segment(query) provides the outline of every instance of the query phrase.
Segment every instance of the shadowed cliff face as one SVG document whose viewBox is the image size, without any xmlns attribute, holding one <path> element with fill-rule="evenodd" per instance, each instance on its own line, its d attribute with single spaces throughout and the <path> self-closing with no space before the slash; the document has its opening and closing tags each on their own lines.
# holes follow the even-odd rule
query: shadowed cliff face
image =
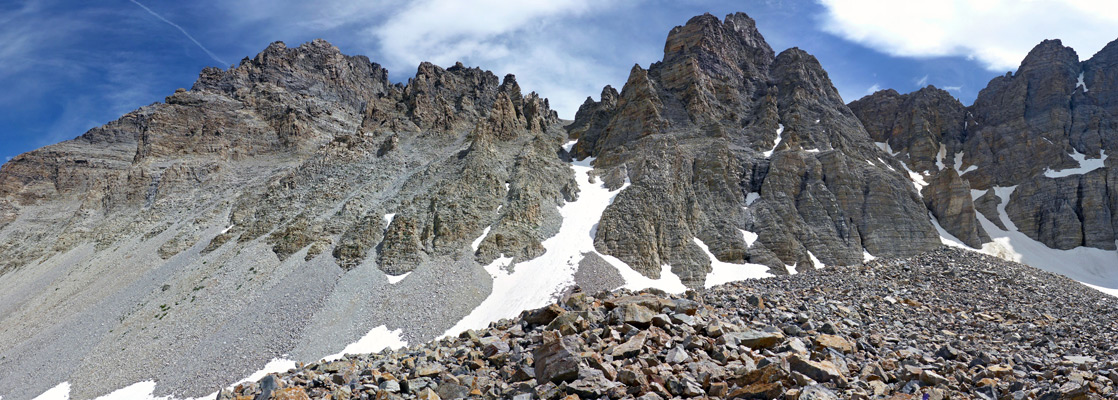
<svg viewBox="0 0 1118 400">
<path fill-rule="evenodd" d="M 615 188 L 627 180 L 632 181 L 602 216 L 595 242 L 599 251 L 619 257 L 645 274 L 656 276 L 665 263 L 689 285 L 701 285 L 711 262 L 691 238 L 701 239 L 721 261 L 769 264 L 773 272 L 783 273 L 789 265 L 804 271 L 813 268 L 813 258 L 830 265 L 860 263 L 866 250 L 876 255 L 910 254 L 938 247 L 938 239 L 915 190 L 899 172 L 901 166 L 877 148 L 851 111 L 847 108 L 816 59 L 799 49 L 790 49 L 775 55 L 748 16 L 738 13 L 720 20 L 710 15 L 699 16 L 669 32 L 663 60 L 645 69 L 636 65 L 620 93 L 606 86 L 599 101 L 587 100 L 567 130 L 579 140 L 572 153 L 577 158 L 596 156 L 595 165 Z M 747 247 L 742 230 L 759 234 L 759 242 Z"/>
<path fill-rule="evenodd" d="M 923 195 L 945 229 L 975 248 L 989 240 L 975 222 L 975 208 L 999 227 L 1007 228 L 996 208 L 998 203 L 1004 204 L 1006 216 L 1022 233 L 1055 249 L 1066 249 L 1084 246 L 1115 250 L 1118 202 L 1114 163 L 1108 158 L 1118 150 L 1118 125 L 1114 122 L 1118 111 L 1118 88 L 1114 83 L 1118 46 L 1114 41 L 1088 60 L 1080 62 L 1076 53 L 1058 40 L 1047 40 L 1035 46 L 1015 73 L 992 79 L 971 107 L 964 107 L 944 91 L 929 87 L 903 96 L 891 90 L 879 92 L 849 104 L 877 142 L 887 142 L 909 168 L 935 178 Z M 989 188 L 1016 187 L 1008 198 L 1000 199 Z M 977 190 L 971 195 L 964 195 L 968 189 Z"/>
</svg>

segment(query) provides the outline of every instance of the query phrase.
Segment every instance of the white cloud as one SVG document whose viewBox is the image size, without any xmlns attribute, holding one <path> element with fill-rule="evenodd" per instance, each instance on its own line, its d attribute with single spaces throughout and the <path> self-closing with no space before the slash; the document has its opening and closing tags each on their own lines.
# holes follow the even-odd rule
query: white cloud
<svg viewBox="0 0 1118 400">
<path fill-rule="evenodd" d="M 603 15 L 634 15 L 642 1 L 606 2 L 587 0 L 556 1 L 544 0 L 439 0 L 355 2 L 342 0 L 327 0 L 311 3 L 274 2 L 270 0 L 246 0 L 217 4 L 235 27 L 253 27 L 251 34 L 264 43 L 276 40 L 288 40 L 288 46 L 317 37 L 326 38 L 348 54 L 362 54 L 389 69 L 391 80 L 401 81 L 413 75 L 420 62 L 427 61 L 447 68 L 460 60 L 467 66 L 488 69 L 500 77 L 513 72 L 524 92 L 535 91 L 549 100 L 550 106 L 564 118 L 571 118 L 588 95 L 597 95 L 606 84 L 623 84 L 633 62 L 647 63 L 659 58 L 663 43 L 617 45 L 615 35 L 632 33 L 620 18 L 611 18 L 612 25 L 602 25 Z"/>
<path fill-rule="evenodd" d="M 136 0 L 128 0 L 138 6 L 151 15 L 165 23 L 177 29 L 187 38 L 201 49 L 214 60 L 218 62 L 220 67 L 228 64 L 213 53 L 183 28 L 179 25 L 169 20 Z"/>
<path fill-rule="evenodd" d="M 880 90 L 881 90 L 881 88 L 879 84 L 876 83 L 866 89 L 865 94 L 866 95 L 870 95 Z"/>
<path fill-rule="evenodd" d="M 961 92 L 962 88 L 962 84 L 957 86 L 943 86 L 942 89 L 947 91 L 956 92 Z"/>
<path fill-rule="evenodd" d="M 916 86 L 920 87 L 924 87 L 927 84 L 929 76 L 928 75 L 924 75 L 923 77 L 915 81 Z"/>
<path fill-rule="evenodd" d="M 54 13 L 49 10 L 50 5 L 41 0 L 23 2 L 17 7 L 0 5 L 0 80 L 14 77 L 25 71 L 32 71 L 48 67 L 56 68 L 67 67 L 63 61 L 57 59 L 55 55 L 63 51 L 76 41 L 77 33 L 90 27 L 88 15 L 82 12 Z"/>
<path fill-rule="evenodd" d="M 368 30 L 380 50 L 381 61 L 394 75 L 400 73 L 410 74 L 420 62 L 427 61 L 446 67 L 460 61 L 469 66 L 480 66 L 502 76 L 506 73 L 515 73 L 518 82 L 525 91 L 536 91 L 549 99 L 551 107 L 559 112 L 561 117 L 571 118 L 588 94 L 597 94 L 605 83 L 616 81 L 592 55 L 586 53 L 587 28 L 580 18 L 620 6 L 588 0 L 563 1 L 559 2 L 539 0 L 511 2 L 495 0 L 462 1 L 456 0 L 427 0 L 410 4 L 380 25 Z"/>
<path fill-rule="evenodd" d="M 259 29 L 261 24 L 273 23 L 282 27 L 283 32 L 299 34 L 307 32 L 318 33 L 351 25 L 362 25 L 366 26 L 392 14 L 405 0 L 354 1 L 350 0 L 322 0 L 311 2 L 293 2 L 269 0 L 243 0 L 231 2 L 217 2 L 212 5 L 226 10 L 225 15 L 231 19 L 230 24 L 237 27 L 254 26 Z"/>
<path fill-rule="evenodd" d="M 1082 60 L 1088 58 L 1118 36 L 1118 3 L 1111 0 L 1006 0 L 916 2 L 888 0 L 817 0 L 827 9 L 821 17 L 824 30 L 891 55 L 921 57 L 944 56 L 962 56 L 975 59 L 993 71 L 1015 70 L 1029 50 L 1044 39 L 1061 39 L 1066 46 L 1074 47 Z"/>
</svg>

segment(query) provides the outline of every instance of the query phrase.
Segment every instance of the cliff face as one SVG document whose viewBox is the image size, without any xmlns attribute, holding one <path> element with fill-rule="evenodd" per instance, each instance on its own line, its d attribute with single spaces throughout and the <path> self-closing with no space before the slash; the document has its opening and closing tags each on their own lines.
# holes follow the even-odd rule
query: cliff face
<svg viewBox="0 0 1118 400">
<path fill-rule="evenodd" d="M 797 48 L 774 54 L 748 16 L 738 13 L 721 21 L 710 15 L 698 16 L 669 33 L 663 59 L 646 69 L 635 65 L 621 93 L 606 86 L 599 101 L 587 100 L 568 129 L 579 140 L 572 151 L 575 158 L 596 157 L 594 166 L 617 187 L 627 178 L 631 184 L 602 216 L 595 243 L 599 251 L 616 256 L 643 273 L 657 276 L 661 265 L 668 265 L 687 282 L 699 283 L 709 270 L 709 259 L 691 238 L 700 238 L 720 261 L 761 263 L 780 274 L 790 265 L 802 271 L 823 265 L 847 265 L 861 262 L 866 251 L 876 255 L 911 254 L 936 247 L 940 243 L 914 188 L 899 171 L 901 166 L 877 148 L 852 112 L 847 108 L 815 58 Z M 741 231 L 757 233 L 759 240 L 749 247 Z"/>
<path fill-rule="evenodd" d="M 1007 222 L 1029 237 L 1057 250 L 1085 246 L 1114 251 L 1117 210 L 1114 163 L 1107 158 L 1118 146 L 1118 126 L 1115 122 L 1118 100 L 1112 79 L 1118 47 L 1114 41 L 1087 61 L 1080 62 L 1075 52 L 1054 39 L 1039 43 L 1023 61 L 1017 72 L 993 79 L 970 107 L 964 107 L 943 91 L 929 87 L 903 96 L 891 90 L 876 93 L 849 104 L 877 142 L 885 142 L 910 169 L 926 174 L 934 182 L 923 195 L 944 228 L 974 248 L 989 240 L 975 222 L 974 201 L 978 201 L 985 217 L 1005 231 Z M 1006 197 L 998 198 L 991 189 L 1010 188 Z M 999 215 L 993 202 L 1004 204 L 1005 216 Z M 972 196 L 963 196 L 964 189 L 974 189 Z M 952 207 L 937 206 L 950 203 Z"/>
</svg>

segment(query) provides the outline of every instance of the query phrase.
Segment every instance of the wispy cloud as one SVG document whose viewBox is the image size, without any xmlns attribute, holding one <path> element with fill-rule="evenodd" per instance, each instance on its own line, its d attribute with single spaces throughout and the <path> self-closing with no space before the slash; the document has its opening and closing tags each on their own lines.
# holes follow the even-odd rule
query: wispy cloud
<svg viewBox="0 0 1118 400">
<path fill-rule="evenodd" d="M 1044 0 L 1023 2 L 1012 0 L 914 2 L 889 0 L 818 0 L 827 9 L 822 17 L 825 30 L 890 55 L 919 57 L 962 56 L 977 60 L 991 70 L 1002 71 L 1015 69 L 1030 49 L 1044 39 L 1057 38 L 1078 51 L 1081 58 L 1086 58 L 1118 36 L 1118 2 L 1106 0 Z"/>
<path fill-rule="evenodd" d="M 915 81 L 916 86 L 920 87 L 924 87 L 928 82 L 929 77 L 928 75 L 924 75 L 924 76 L 920 78 Z"/>
<path fill-rule="evenodd" d="M 80 11 L 72 11 L 68 13 L 54 13 L 49 11 L 43 1 L 26 1 L 15 7 L 0 4 L 0 82 L 23 72 L 39 70 L 45 67 L 62 67 L 67 65 L 54 58 L 75 41 L 76 33 L 88 27 L 87 15 Z M 5 85 L 6 92 L 11 92 L 11 87 Z"/>
<path fill-rule="evenodd" d="M 466 2 L 455 0 L 427 0 L 413 3 L 401 10 L 383 24 L 368 31 L 376 40 L 389 70 L 411 71 L 423 60 L 446 66 L 458 61 L 493 70 L 498 74 L 515 73 L 521 86 L 528 90 L 535 90 L 548 97 L 552 107 L 565 117 L 571 117 L 588 94 L 599 93 L 603 84 L 603 70 L 595 59 L 585 53 L 585 46 L 574 45 L 587 41 L 579 33 L 586 30 L 580 19 L 588 14 L 617 6 L 586 0 L 557 2 L 549 1 L 530 1 L 508 2 L 493 0 Z"/>
<path fill-rule="evenodd" d="M 881 88 L 879 84 L 876 83 L 866 89 L 865 94 L 866 95 L 870 95 L 880 90 L 881 90 Z"/>
<path fill-rule="evenodd" d="M 135 0 L 128 0 L 143 9 L 153 16 L 162 21 L 177 29 L 191 41 L 195 44 L 214 60 L 220 63 L 221 66 L 225 66 L 229 64 L 222 60 L 203 45 L 183 28 L 177 24 L 165 18 L 139 2 Z"/>
<path fill-rule="evenodd" d="M 958 92 L 962 91 L 962 85 L 959 85 L 955 86 L 944 86 L 941 88 L 947 91 Z"/>
</svg>

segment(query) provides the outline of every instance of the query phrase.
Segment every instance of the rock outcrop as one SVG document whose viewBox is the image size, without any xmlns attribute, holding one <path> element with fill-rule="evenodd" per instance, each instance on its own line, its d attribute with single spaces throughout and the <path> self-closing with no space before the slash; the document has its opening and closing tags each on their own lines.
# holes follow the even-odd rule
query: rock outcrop
<svg viewBox="0 0 1118 400">
<path fill-rule="evenodd" d="M 974 208 L 1002 230 L 1015 229 L 1050 247 L 1063 250 L 1084 246 L 1114 251 L 1118 227 L 1115 177 L 1118 171 L 1107 157 L 1118 149 L 1117 101 L 1113 83 L 1108 79 L 1118 59 L 1118 41 L 1111 43 L 1089 60 L 1080 62 L 1075 51 L 1062 45 L 1059 40 L 1047 40 L 1035 46 L 1016 71 L 993 79 L 979 94 L 974 104 L 966 108 L 944 91 L 929 87 L 903 96 L 891 90 L 879 92 L 849 104 L 877 142 L 886 143 L 911 170 L 924 175 L 932 185 L 924 190 L 925 202 L 946 230 L 974 248 L 989 240 L 975 220 Z M 1014 188 L 1006 198 L 998 198 L 990 188 Z M 998 204 L 1003 202 L 1006 215 L 998 214 Z M 976 190 L 973 195 L 964 196 L 966 189 Z"/>
<path fill-rule="evenodd" d="M 780 274 L 789 266 L 812 270 L 814 258 L 829 266 L 861 263 L 865 251 L 878 255 L 910 254 L 936 247 L 939 241 L 917 194 L 888 155 L 876 148 L 868 134 L 843 102 L 816 59 L 798 48 L 774 54 L 748 16 L 738 13 L 720 20 L 710 15 L 698 16 L 669 33 L 663 59 L 646 69 L 635 65 L 620 95 L 607 86 L 598 102 L 588 99 L 567 131 L 579 140 L 572 152 L 575 158 L 593 157 L 609 184 L 619 188 L 626 178 L 630 184 L 604 213 L 594 242 L 601 252 L 618 257 L 646 275 L 658 276 L 661 265 L 667 265 L 689 285 L 698 285 L 709 270 L 710 261 L 691 238 L 701 239 L 720 261 L 764 263 Z M 751 247 L 747 246 L 741 231 L 756 232 L 761 239 Z"/>
</svg>

